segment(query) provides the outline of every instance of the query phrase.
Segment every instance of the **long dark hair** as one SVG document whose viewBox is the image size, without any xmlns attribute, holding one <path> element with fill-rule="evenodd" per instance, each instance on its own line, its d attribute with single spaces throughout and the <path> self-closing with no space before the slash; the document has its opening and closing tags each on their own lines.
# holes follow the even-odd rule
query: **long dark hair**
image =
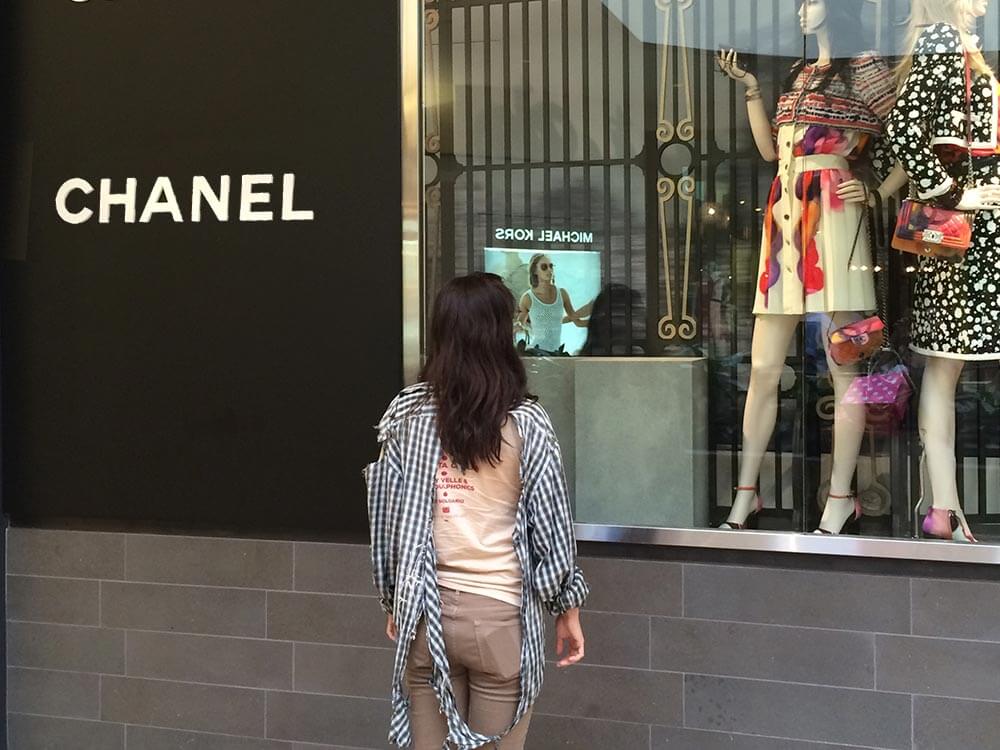
<svg viewBox="0 0 1000 750">
<path fill-rule="evenodd" d="M 484 461 L 494 465 L 500 460 L 501 431 L 510 411 L 528 398 L 526 372 L 514 346 L 512 325 L 515 315 L 515 299 L 498 275 L 484 273 L 475 273 L 448 281 L 435 298 L 430 328 L 429 355 L 420 378 L 431 386 L 438 410 L 438 430 L 444 452 L 461 467 L 475 469 Z"/>
<path fill-rule="evenodd" d="M 825 92 L 834 79 L 838 78 L 847 86 L 848 92 L 852 90 L 852 70 L 851 63 L 856 57 L 871 48 L 867 43 L 867 35 L 862 25 L 863 0 L 825 0 L 827 14 L 825 23 L 829 29 L 829 36 L 831 47 L 831 60 L 822 77 L 813 90 L 819 93 Z M 789 91 L 807 62 L 807 57 L 815 53 L 815 49 L 809 49 L 804 57 L 793 66 L 783 85 L 783 91 Z M 811 46 L 815 47 L 815 42 L 811 41 Z"/>
</svg>

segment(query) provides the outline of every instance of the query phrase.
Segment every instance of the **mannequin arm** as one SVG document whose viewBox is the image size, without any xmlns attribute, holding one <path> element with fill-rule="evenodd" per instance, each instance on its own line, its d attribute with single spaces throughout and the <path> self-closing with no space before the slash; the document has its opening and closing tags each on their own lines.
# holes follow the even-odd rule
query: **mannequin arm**
<svg viewBox="0 0 1000 750">
<path fill-rule="evenodd" d="M 778 156 L 773 136 L 770 118 L 763 103 L 763 99 L 758 99 L 747 102 L 748 115 L 754 140 L 761 157 L 768 162 L 777 161 Z"/>
<path fill-rule="evenodd" d="M 735 49 L 721 51 L 717 58 L 717 63 L 721 71 L 731 79 L 743 85 L 747 96 L 748 117 L 755 143 L 761 156 L 765 161 L 774 162 L 778 157 L 771 126 L 771 122 L 763 103 L 758 79 L 741 65 L 738 54 Z"/>
<path fill-rule="evenodd" d="M 883 201 L 898 194 L 908 182 L 908 178 L 904 169 L 901 163 L 897 162 L 889 174 L 877 189 L 878 195 Z M 869 205 L 875 206 L 875 197 L 871 196 L 869 200 Z"/>
<path fill-rule="evenodd" d="M 964 79 L 963 47 L 958 29 L 942 25 L 939 33 L 932 37 L 925 32 L 915 46 L 911 69 L 901 90 L 895 107 L 887 118 L 886 127 L 894 156 L 903 167 L 916 188 L 917 195 L 922 201 L 942 197 L 953 189 L 954 182 L 931 146 L 932 134 L 929 119 L 938 109 L 938 101 L 943 94 L 942 87 Z"/>
</svg>

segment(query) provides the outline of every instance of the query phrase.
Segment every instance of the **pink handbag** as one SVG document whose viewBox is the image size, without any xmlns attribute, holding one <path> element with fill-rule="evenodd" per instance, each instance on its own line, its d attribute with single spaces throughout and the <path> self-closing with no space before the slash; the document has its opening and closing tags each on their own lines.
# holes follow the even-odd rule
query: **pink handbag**
<svg viewBox="0 0 1000 750">
<path fill-rule="evenodd" d="M 864 404 L 866 408 L 866 426 L 878 434 L 890 434 L 896 431 L 903 421 L 914 389 L 906 367 L 900 360 L 892 367 L 880 370 L 874 362 L 866 375 L 855 377 L 841 401 L 846 404 Z"/>
</svg>

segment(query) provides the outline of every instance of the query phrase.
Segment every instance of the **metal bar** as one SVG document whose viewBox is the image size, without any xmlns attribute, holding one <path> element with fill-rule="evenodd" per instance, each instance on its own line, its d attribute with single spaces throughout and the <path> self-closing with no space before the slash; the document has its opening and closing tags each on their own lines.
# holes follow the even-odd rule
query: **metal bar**
<svg viewBox="0 0 1000 750">
<path fill-rule="evenodd" d="M 551 142 L 551 111 L 550 56 L 549 44 L 550 34 L 550 0 L 541 0 L 542 6 L 542 72 L 543 132 L 543 159 L 546 164 L 552 163 Z M 543 210 L 545 222 L 551 222 L 551 170 L 548 166 L 543 169 Z"/>
<path fill-rule="evenodd" d="M 505 225 L 510 227 L 513 222 L 512 193 L 512 172 L 510 168 L 512 161 L 512 100 L 513 94 L 511 84 L 511 30 L 510 3 L 504 3 L 502 7 L 502 15 L 503 35 L 502 39 L 503 91 L 504 151 L 503 157 L 504 167 L 504 179 Z"/>
<path fill-rule="evenodd" d="M 422 193 L 423 185 L 423 104 L 424 22 L 423 3 L 419 0 L 400 0 L 399 8 L 401 72 L 401 132 L 402 136 L 401 187 L 402 255 L 403 366 L 404 380 L 408 383 L 416 380 L 421 364 L 422 255 L 423 241 Z"/>
<path fill-rule="evenodd" d="M 460 173 L 455 155 L 455 98 L 452 94 L 454 87 L 453 32 L 454 28 L 453 11 L 447 8 L 439 11 L 439 92 L 448 92 L 448 96 L 439 94 L 439 124 L 441 145 L 438 177 L 441 194 L 440 219 L 440 256 L 438 260 L 441 278 L 428 281 L 435 284 L 455 276 L 456 226 L 456 184 Z"/>
<path fill-rule="evenodd" d="M 868 538 L 846 535 L 832 536 L 802 533 L 745 531 L 737 533 L 728 530 L 706 529 L 669 529 L 588 524 L 577 523 L 574 527 L 578 541 L 587 541 L 695 548 L 769 552 L 958 563 L 1000 565 L 1000 545 L 974 544 L 957 544 L 950 541 Z"/>
<path fill-rule="evenodd" d="M 492 16 L 493 6 L 488 4 L 483 7 L 484 25 L 483 49 L 484 89 L 484 125 L 485 147 L 484 161 L 486 166 L 485 185 L 484 217 L 486 237 L 490 236 L 493 223 L 494 204 L 493 187 L 494 168 L 493 161 L 493 103 Z M 480 270 L 478 265 L 470 264 L 469 270 Z"/>
<path fill-rule="evenodd" d="M 530 223 L 532 214 L 531 195 L 531 169 L 530 171 L 532 149 L 531 106 L 530 52 L 530 7 L 529 0 L 522 0 L 522 65 L 524 148 L 523 160 L 525 165 L 524 174 L 524 210 L 525 220 Z"/>
<path fill-rule="evenodd" d="M 474 208 L 474 175 L 473 168 L 475 164 L 474 155 L 474 124 L 473 115 L 474 105 L 473 98 L 474 84 L 471 77 L 473 68 L 472 63 L 472 11 L 471 6 L 467 6 L 465 10 L 464 24 L 465 82 L 467 89 L 465 99 L 466 141 L 466 193 L 465 197 L 466 205 L 466 269 L 474 268 L 474 249 L 475 245 L 474 230 L 475 221 Z"/>
<path fill-rule="evenodd" d="M 627 2 L 623 7 L 622 26 L 622 51 L 623 81 L 622 85 L 623 107 L 623 216 L 625 280 L 631 289 L 632 255 L 632 182 L 631 101 L 631 67 L 630 42 L 631 42 L 629 5 Z M 632 294 L 626 294 L 625 305 L 626 320 L 630 321 L 625 330 L 625 356 L 632 355 Z M 608 316 L 609 334 L 613 334 L 612 316 Z M 609 335 L 608 341 L 613 343 L 613 335 Z M 615 301 L 609 300 L 613 310 Z M 610 282 L 612 278 L 607 278 L 606 283 Z"/>
<path fill-rule="evenodd" d="M 591 229 L 592 216 L 591 211 L 592 204 L 591 197 L 591 171 L 589 165 L 591 159 L 590 86 L 590 42 L 591 36 L 589 26 L 589 4 L 592 0 L 581 0 L 581 37 L 582 97 L 582 161 L 586 165 L 583 170 L 583 190 L 585 198 L 585 215 L 587 230 Z"/>
<path fill-rule="evenodd" d="M 602 24 L 601 36 L 602 46 L 603 119 L 602 123 L 603 137 L 603 157 L 604 161 L 603 180 L 604 220 L 604 235 L 606 246 L 603 255 L 603 278 L 607 280 L 611 279 L 611 255 L 613 251 L 611 229 L 611 168 L 608 162 L 611 157 L 610 106 L 610 75 L 609 42 L 610 13 L 606 4 L 602 4 L 602 12 L 601 16 Z"/>
<path fill-rule="evenodd" d="M 657 191 L 657 184 L 660 173 L 659 144 L 654 128 L 647 126 L 644 130 L 644 138 L 642 166 L 644 176 L 645 208 L 645 278 L 646 300 L 645 343 L 646 355 L 653 355 L 660 344 L 657 330 L 660 304 L 659 251 Z M 643 58 L 644 78 L 648 83 L 644 86 L 643 107 L 644 124 L 657 122 L 658 71 L 657 44 L 648 42 L 644 47 Z M 654 3 L 644 3 L 644 28 L 653 30 L 659 25 L 657 8 Z"/>
<path fill-rule="evenodd" d="M 571 146 L 570 135 L 571 131 L 570 108 L 570 89 L 569 30 L 569 0 L 561 0 L 561 44 L 562 66 L 562 106 L 563 168 L 563 214 L 566 228 L 569 228 L 572 218 L 571 183 L 571 172 L 568 164 L 571 159 Z"/>
</svg>

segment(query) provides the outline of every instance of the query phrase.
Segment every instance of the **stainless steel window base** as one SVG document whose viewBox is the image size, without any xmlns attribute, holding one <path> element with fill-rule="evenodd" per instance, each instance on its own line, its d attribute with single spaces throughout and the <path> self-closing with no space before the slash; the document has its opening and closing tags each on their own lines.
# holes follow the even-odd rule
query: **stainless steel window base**
<svg viewBox="0 0 1000 750">
<path fill-rule="evenodd" d="M 977 564 L 1000 564 L 1000 546 L 989 544 L 966 544 L 947 541 L 867 537 L 850 535 L 833 536 L 779 531 L 736 531 L 713 529 L 678 529 L 576 524 L 576 532 L 578 541 L 622 543 L 696 548 L 788 553 Z"/>
</svg>

